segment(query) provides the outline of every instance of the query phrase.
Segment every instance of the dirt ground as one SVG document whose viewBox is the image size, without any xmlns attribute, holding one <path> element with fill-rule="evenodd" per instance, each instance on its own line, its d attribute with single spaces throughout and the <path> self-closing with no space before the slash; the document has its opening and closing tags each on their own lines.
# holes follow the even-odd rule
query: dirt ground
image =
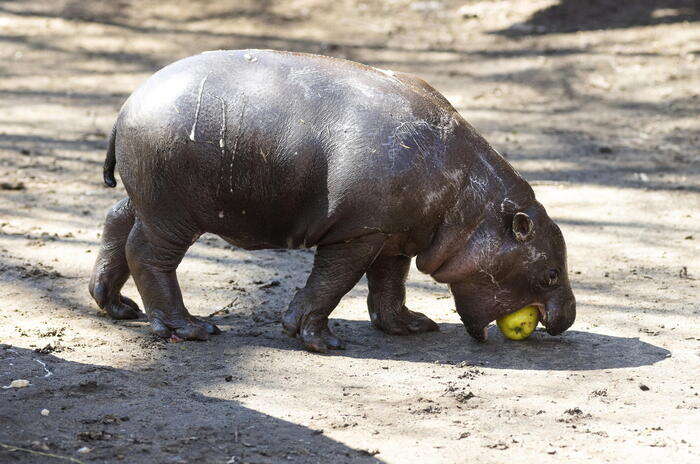
<svg viewBox="0 0 700 464">
<path fill-rule="evenodd" d="M 0 342 L 0 385 L 27 378 L 28 388 L 0 390 L 0 463 L 104 462 L 153 463 L 307 463 L 700 462 L 700 344 L 700 8 L 693 0 L 498 1 L 316 0 L 246 1 L 0 1 Z M 365 307 L 366 283 L 361 281 L 333 314 L 333 327 L 349 344 L 347 351 L 324 355 L 307 353 L 282 333 L 279 320 L 296 287 L 303 285 L 314 252 L 274 250 L 251 252 L 233 248 L 217 237 L 205 235 L 189 252 L 178 273 L 191 313 L 210 317 L 226 332 L 206 343 L 164 343 L 151 335 L 145 322 L 114 322 L 100 312 L 86 292 L 105 212 L 125 191 L 102 186 L 101 167 L 108 133 L 121 103 L 142 80 L 167 63 L 209 49 L 272 48 L 327 54 L 418 75 L 436 86 L 533 185 L 539 198 L 563 230 L 569 246 L 569 266 L 578 303 L 578 321 L 559 338 L 539 331 L 525 342 L 508 342 L 492 327 L 488 344 L 477 344 L 465 335 L 447 288 L 412 270 L 407 303 L 440 323 L 440 333 L 406 337 L 388 336 L 371 328 Z M 124 293 L 138 297 L 131 281 Z"/>
</svg>

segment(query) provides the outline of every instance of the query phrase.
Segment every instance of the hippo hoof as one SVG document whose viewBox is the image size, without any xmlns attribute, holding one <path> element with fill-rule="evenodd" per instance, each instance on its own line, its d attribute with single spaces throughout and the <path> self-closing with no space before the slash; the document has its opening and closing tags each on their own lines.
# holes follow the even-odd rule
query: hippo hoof
<svg viewBox="0 0 700 464">
<path fill-rule="evenodd" d="M 404 305 L 401 311 L 396 312 L 392 311 L 379 312 L 379 317 L 372 317 L 372 324 L 378 329 L 388 334 L 397 335 L 404 335 L 421 333 L 435 331 L 439 330 L 438 325 L 428 317 L 421 313 L 408 310 Z"/>
<path fill-rule="evenodd" d="M 144 315 L 140 310 L 138 305 L 132 300 L 119 294 L 117 297 L 111 296 L 108 285 L 93 278 L 89 285 L 89 292 L 100 308 L 106 311 L 112 319 L 120 320 L 131 319 L 138 319 Z"/>
<path fill-rule="evenodd" d="M 109 303 L 104 306 L 104 309 L 109 315 L 113 319 L 119 320 L 138 319 L 144 316 L 136 303 L 129 298 L 120 296 L 118 302 L 114 303 Z"/>
<path fill-rule="evenodd" d="M 326 317 L 316 317 L 312 314 L 304 314 L 298 310 L 290 309 L 285 314 L 283 318 L 283 326 L 288 336 L 300 338 L 306 349 L 310 351 L 324 353 L 331 349 L 345 349 L 345 343 L 340 339 L 334 335 L 328 326 L 328 321 Z"/>
<path fill-rule="evenodd" d="M 327 325 L 327 320 L 321 321 L 311 321 L 303 326 L 299 335 L 306 349 L 310 351 L 324 353 L 331 349 L 343 350 L 346 346 L 342 340 L 335 336 Z"/>
<path fill-rule="evenodd" d="M 221 333 L 221 330 L 214 324 L 189 315 L 186 319 L 175 322 L 169 321 L 165 318 L 161 316 L 150 316 L 151 329 L 157 336 L 175 341 L 192 340 L 198 340 L 203 341 L 208 339 L 210 335 L 216 335 Z"/>
</svg>

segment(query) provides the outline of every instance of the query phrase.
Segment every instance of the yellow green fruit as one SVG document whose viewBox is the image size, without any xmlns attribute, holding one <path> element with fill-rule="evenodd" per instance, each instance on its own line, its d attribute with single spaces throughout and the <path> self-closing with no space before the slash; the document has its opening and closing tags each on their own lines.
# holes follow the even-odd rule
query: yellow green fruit
<svg viewBox="0 0 700 464">
<path fill-rule="evenodd" d="M 533 306 L 526 306 L 526 307 L 505 316 L 497 320 L 497 326 L 506 338 L 513 340 L 523 340 L 530 336 L 538 324 L 539 314 L 537 307 Z"/>
</svg>

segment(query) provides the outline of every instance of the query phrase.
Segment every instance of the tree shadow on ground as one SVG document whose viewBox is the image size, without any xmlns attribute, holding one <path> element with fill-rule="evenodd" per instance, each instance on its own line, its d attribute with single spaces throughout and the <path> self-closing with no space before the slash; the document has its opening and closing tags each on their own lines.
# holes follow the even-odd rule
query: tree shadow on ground
<svg viewBox="0 0 700 464">
<path fill-rule="evenodd" d="M 236 401 L 223 400 L 200 392 L 211 381 L 222 376 L 215 370 L 201 370 L 196 374 L 177 375 L 177 382 L 171 382 L 173 364 L 158 362 L 132 370 L 69 361 L 56 356 L 0 344 L 0 359 L 4 367 L 0 374 L 0 384 L 7 385 L 14 379 L 27 379 L 32 384 L 25 389 L 0 389 L 0 443 L 76 458 L 82 461 L 107 463 L 116 462 L 235 462 L 258 462 L 262 463 L 281 462 L 301 463 L 322 462 L 353 463 L 382 463 L 366 451 L 354 449 L 327 437 L 318 431 L 246 408 Z M 53 458 L 0 448 L 0 461 L 4 463 L 52 463 L 66 462 Z M 93 449 L 88 455 L 77 454 L 76 450 L 85 446 Z M 51 413 L 44 417 L 38 413 L 47 408 Z M 39 360 L 53 374 L 48 377 Z M 139 381 L 134 383 L 128 381 L 135 378 Z"/>
<path fill-rule="evenodd" d="M 681 22 L 694 22 L 700 20 L 700 2 L 696 0 L 638 0 L 627 2 L 616 0 L 591 0 L 583 2 L 579 0 L 561 0 L 560 2 L 537 11 L 525 22 L 515 24 L 506 29 L 497 31 L 498 34 L 514 37 L 535 34 L 564 33 L 592 30 L 613 29 L 676 23 Z"/>
<path fill-rule="evenodd" d="M 426 74 L 447 74 L 455 78 L 450 81 L 464 87 L 458 76 L 463 75 L 468 81 L 490 86 L 519 85 L 544 95 L 554 92 L 562 94 L 563 105 L 545 110 L 537 121 L 530 119 L 518 126 L 510 114 L 538 112 L 535 104 L 519 110 L 504 105 L 487 111 L 499 113 L 486 132 L 542 134 L 561 146 L 576 146 L 566 150 L 570 155 L 566 161 L 576 164 L 565 170 L 522 170 L 528 180 L 573 181 L 627 188 L 698 191 L 698 187 L 663 179 L 662 175 L 686 170 L 695 176 L 698 169 L 692 162 L 692 156 L 674 147 L 687 145 L 686 140 L 698 137 L 694 131 L 678 131 L 661 141 L 679 152 L 664 153 L 656 167 L 650 159 L 658 154 L 647 146 L 633 149 L 643 155 L 623 162 L 618 155 L 618 146 L 606 159 L 585 139 L 598 137 L 594 121 L 591 129 L 565 130 L 563 120 L 555 120 L 546 126 L 541 121 L 552 120 L 547 116 L 572 115 L 577 119 L 585 118 L 584 112 L 595 114 L 611 111 L 628 114 L 663 114 L 673 118 L 690 117 L 695 114 L 694 101 L 683 96 L 657 103 L 610 95 L 601 95 L 574 84 L 587 80 L 586 58 L 598 53 L 585 47 L 547 47 L 543 45 L 503 46 L 480 50 L 462 50 L 455 47 L 434 47 L 418 50 L 384 43 L 338 42 L 291 36 L 287 34 L 261 34 L 191 28 L 187 21 L 255 16 L 266 22 L 275 21 L 269 1 L 251 2 L 232 8 L 225 5 L 189 10 L 180 17 L 170 11 L 159 16 L 151 10 L 140 11 L 132 2 L 103 3 L 63 0 L 49 4 L 24 1 L 0 1 L 0 13 L 29 17 L 62 18 L 79 22 L 115 26 L 109 33 L 115 37 L 140 37 L 159 42 L 172 41 L 173 36 L 183 36 L 186 47 L 176 51 L 158 52 L 147 49 L 127 53 L 111 50 L 88 49 L 40 35 L 0 36 L 0 40 L 15 46 L 24 45 L 35 51 L 50 51 L 65 58 L 60 70 L 72 70 L 81 75 L 107 75 L 104 67 L 93 67 L 94 62 L 105 62 L 121 73 L 153 72 L 176 57 L 204 48 L 273 48 L 344 56 L 375 65 L 393 65 Z M 565 0 L 534 14 L 530 21 L 560 24 L 562 30 L 580 23 L 606 27 L 609 22 L 626 19 L 631 24 L 642 21 L 694 20 L 698 18 L 697 0 L 641 0 L 628 5 L 610 0 L 597 0 L 586 4 Z M 108 105 L 115 108 L 127 97 L 127 92 L 53 92 L 14 89 L 1 91 L 1 95 L 20 105 L 44 105 L 47 101 L 57 105 L 91 108 Z M 33 148 L 83 151 L 101 159 L 106 140 L 103 133 L 98 140 L 86 140 L 77 133 L 52 140 L 51 137 L 7 134 L 0 145 L 5 150 L 29 150 Z M 497 72 L 483 75 L 476 71 L 463 71 L 465 59 L 475 63 L 503 58 L 555 57 L 560 55 L 580 57 L 576 65 L 569 64 L 550 69 L 538 65 L 514 72 Z M 539 155 L 531 156 L 515 153 L 511 159 L 517 165 L 522 160 L 546 161 L 565 157 Z M 476 105 L 458 107 L 469 120 L 485 108 Z M 629 152 L 629 140 L 619 134 L 616 142 Z M 656 173 L 649 181 L 638 181 L 637 176 L 647 172 Z M 70 167 L 57 166 L 70 175 L 81 167 L 77 165 Z M 678 13 L 656 18 L 664 10 L 672 10 Z M 389 58 L 376 52 L 392 52 Z M 101 175 L 96 169 L 94 178 L 97 182 Z"/>
</svg>

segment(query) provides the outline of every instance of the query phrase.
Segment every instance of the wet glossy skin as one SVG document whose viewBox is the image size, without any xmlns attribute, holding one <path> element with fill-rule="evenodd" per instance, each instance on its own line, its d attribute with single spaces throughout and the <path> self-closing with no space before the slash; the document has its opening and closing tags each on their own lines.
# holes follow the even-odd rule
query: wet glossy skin
<svg viewBox="0 0 700 464">
<path fill-rule="evenodd" d="M 560 333 L 573 323 L 574 303 L 566 275 L 565 246 L 560 232 L 535 200 L 531 187 L 474 130 L 437 91 L 418 78 L 326 57 L 270 51 L 214 51 L 178 61 L 153 75 L 126 101 L 115 124 L 105 165 L 105 182 L 113 187 L 115 162 L 129 196 L 108 213 L 101 249 L 89 287 L 98 304 L 116 318 L 139 317 L 138 306 L 118 293 L 129 275 L 133 275 L 154 332 L 166 338 L 205 339 L 219 329 L 188 314 L 174 273 L 187 248 L 204 232 L 214 233 L 245 249 L 317 247 L 314 265 L 305 287 L 296 294 L 282 320 L 287 333 L 300 338 L 307 349 L 318 351 L 344 346 L 328 327 L 327 318 L 342 297 L 367 273 L 369 285 L 368 307 L 373 325 L 387 333 L 404 334 L 436 330 L 438 325 L 422 314 L 409 311 L 405 305 L 405 281 L 412 256 L 418 256 L 417 267 L 450 285 L 468 332 L 480 339 L 484 326 L 499 316 L 533 302 L 544 306 L 549 333 Z M 557 288 L 536 289 L 532 284 L 555 271 L 559 273 Z"/>
</svg>

